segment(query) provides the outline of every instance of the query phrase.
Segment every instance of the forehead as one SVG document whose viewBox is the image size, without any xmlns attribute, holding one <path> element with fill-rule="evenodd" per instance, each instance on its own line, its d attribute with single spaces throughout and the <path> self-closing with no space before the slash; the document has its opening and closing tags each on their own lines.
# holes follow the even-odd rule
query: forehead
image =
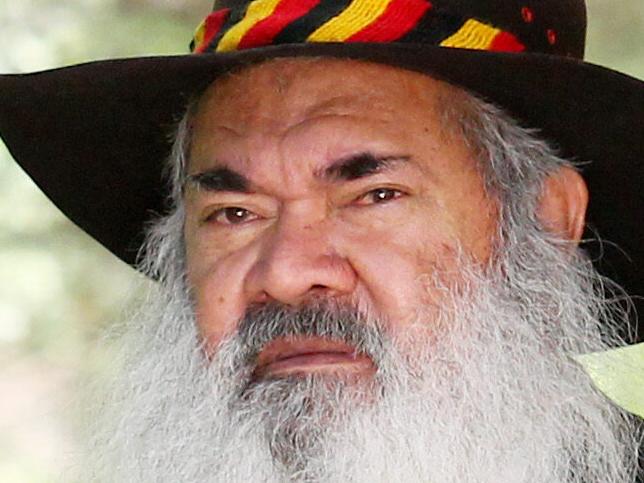
<svg viewBox="0 0 644 483">
<path fill-rule="evenodd" d="M 367 120 L 386 120 L 392 123 L 403 122 L 407 124 L 432 121 L 435 126 L 443 126 L 441 113 L 450 98 L 460 95 L 458 89 L 424 75 L 388 66 L 349 60 L 325 59 L 279 59 L 248 68 L 220 79 L 211 85 L 201 98 L 194 119 L 195 137 L 213 136 L 212 127 L 231 130 L 228 134 L 268 133 L 277 134 L 307 120 L 327 116 L 350 116 Z"/>
</svg>

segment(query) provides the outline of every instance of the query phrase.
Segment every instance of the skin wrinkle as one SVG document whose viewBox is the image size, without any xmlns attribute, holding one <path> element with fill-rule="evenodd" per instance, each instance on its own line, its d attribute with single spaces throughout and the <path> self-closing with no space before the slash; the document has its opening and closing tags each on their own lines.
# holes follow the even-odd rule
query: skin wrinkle
<svg viewBox="0 0 644 483">
<path fill-rule="evenodd" d="M 194 215 L 175 186 L 175 212 L 155 225 L 147 240 L 144 271 L 161 274 L 158 292 L 129 332 L 132 342 L 126 350 L 127 380 L 109 395 L 114 399 L 103 416 L 109 425 L 93 432 L 93 476 L 79 481 L 320 481 L 412 481 L 530 483 L 620 483 L 633 480 L 637 435 L 632 420 L 597 393 L 569 355 L 619 345 L 612 330 L 627 318 L 620 307 L 600 290 L 603 281 L 580 250 L 562 253 L 560 242 L 543 228 L 535 215 L 542 184 L 566 162 L 497 109 L 456 90 L 440 94 L 454 102 L 437 110 L 479 157 L 470 164 L 497 205 L 491 212 L 500 225 L 490 228 L 492 256 L 479 260 L 465 244 L 445 240 L 412 256 L 423 268 L 412 279 L 417 299 L 409 298 L 405 284 L 386 273 L 392 300 L 406 297 L 410 321 L 405 327 L 375 304 L 380 288 L 366 282 L 338 293 L 313 289 L 299 305 L 257 298 L 239 318 L 229 302 L 247 296 L 239 288 L 251 267 L 268 254 L 259 250 L 224 254 L 213 267 L 228 269 L 225 286 L 208 286 L 209 301 L 217 301 L 223 326 L 208 318 L 214 312 L 202 311 L 193 282 L 186 274 L 186 258 L 192 255 L 185 219 Z M 253 364 L 243 364 L 248 330 L 264 341 L 278 336 L 297 319 L 311 332 L 325 330 L 323 320 L 354 320 L 363 328 L 374 327 L 377 334 L 357 336 L 378 362 L 377 375 L 350 382 L 323 374 L 262 381 L 244 392 Z M 183 180 L 189 120 L 185 118 L 180 127 L 172 161 L 173 180 Z M 378 239 L 362 249 L 385 261 L 394 257 L 387 244 Z M 288 236 L 311 236 L 315 242 L 299 263 L 306 264 L 322 237 L 293 230 Z M 441 220 L 433 218 L 413 234 L 421 239 Z M 204 334 L 213 334 L 211 346 L 203 348 Z M 357 238 L 369 233 L 367 225 L 360 225 Z M 324 225 L 310 223 L 313 233 Z M 204 365 L 204 349 L 212 358 Z M 334 254 L 341 267 L 350 267 Z M 365 270 L 352 264 L 357 275 Z"/>
<path fill-rule="evenodd" d="M 417 137 L 394 125 L 389 117 L 403 106 L 410 111 L 409 122 L 415 122 L 421 111 L 414 104 L 385 96 L 391 85 L 419 84 L 412 91 L 444 88 L 422 76 L 401 79 L 396 71 L 390 69 L 392 79 L 382 75 L 381 85 L 368 94 L 368 99 L 352 94 L 340 94 L 352 115 L 339 117 L 325 115 L 303 120 L 302 113 L 318 111 L 316 106 L 328 104 L 326 85 L 304 82 L 301 74 L 288 88 L 289 107 L 285 110 L 283 100 L 285 95 L 269 97 L 241 96 L 238 91 L 244 87 L 236 78 L 227 79 L 206 93 L 196 117 L 194 136 L 204 142 L 193 143 L 191 172 L 203 170 L 203 159 L 232 159 L 228 152 L 236 157 L 236 167 L 248 177 L 258 189 L 276 200 L 274 207 L 278 212 L 260 210 L 262 221 L 236 231 L 221 230 L 226 241 L 218 245 L 229 247 L 230 253 L 220 252 L 200 237 L 189 218 L 186 227 L 189 253 L 199 253 L 199 264 L 189 272 L 199 300 L 206 304 L 207 287 L 231 271 L 236 257 L 247 256 L 243 266 L 249 271 L 244 283 L 248 302 L 267 293 L 253 295 L 259 274 L 274 275 L 288 251 L 292 266 L 300 263 L 312 270 L 315 264 L 340 267 L 328 270 L 318 285 L 325 286 L 324 280 L 344 280 L 342 287 L 355 287 L 354 277 L 362 292 L 376 309 L 403 323 L 410 317 L 405 300 L 415 296 L 409 285 L 417 276 L 420 263 L 434 258 L 451 259 L 449 246 L 458 240 L 484 260 L 487 255 L 493 217 L 484 213 L 494 211 L 479 184 L 479 174 L 457 142 L 445 143 L 443 137 L 428 138 L 422 149 L 424 160 L 412 163 L 421 170 L 416 176 L 402 168 L 382 177 L 385 182 L 413 194 L 373 212 L 379 214 L 361 222 L 363 212 L 338 203 L 337 193 L 346 192 L 345 201 L 359 193 L 349 188 L 323 190 L 309 175 L 320 167 L 317 160 L 339 159 L 345 154 L 367 149 L 377 153 L 408 152 L 406 146 L 418 146 Z M 392 253 L 400 253 L 401 269 L 387 274 L 391 282 L 386 288 L 368 281 L 382 278 L 371 261 L 354 256 L 358 249 L 391 260 Z M 208 135 L 199 112 L 205 113 L 209 123 L 243 126 L 242 139 L 217 138 L 217 130 Z M 298 230 L 323 221 L 326 235 L 308 247 L 301 240 L 314 240 Z M 450 192 L 449 185 L 461 182 L 471 183 L 464 190 L 471 202 L 465 203 L 437 194 Z M 281 65 L 275 69 L 253 69 L 253 84 L 270 86 L 274 70 L 289 69 Z M 374 106 L 373 96 L 378 97 L 379 103 L 397 107 L 377 112 L 361 110 L 367 105 Z M 435 100 L 426 93 L 419 98 L 427 103 L 421 112 L 433 112 Z M 338 138 L 320 146 L 315 142 L 341 130 L 345 139 Z M 321 250 L 322 255 L 310 262 L 307 254 L 300 250 Z M 218 275 L 211 270 L 210 260 L 222 259 Z M 348 82 L 365 84 L 348 69 Z M 234 313 L 241 314 L 245 303 L 241 294 Z M 366 137 L 370 138 L 365 148 L 353 141 Z M 378 186 L 378 174 L 364 186 Z M 235 109 L 227 112 L 225 103 L 234 100 Z M 328 286 L 329 293 L 340 295 L 338 287 Z M 188 193 L 188 206 L 198 202 Z M 217 316 L 213 314 L 206 325 L 212 326 Z M 310 75 L 322 69 L 312 64 Z M 265 279 L 273 288 L 277 279 Z M 207 272 L 210 281 L 199 282 Z M 392 301 L 399 307 L 391 313 Z M 234 233 L 241 234 L 235 239 L 227 238 Z M 357 102 L 347 104 L 352 95 Z M 329 256 L 332 264 L 322 261 Z M 422 123 L 435 122 L 431 117 Z M 318 196 L 320 187 L 325 196 Z"/>
<path fill-rule="evenodd" d="M 450 252 L 454 253 L 450 248 L 448 244 L 444 243 L 440 243 L 441 251 L 446 255 L 450 255 Z M 406 250 L 407 254 L 409 255 L 418 257 L 420 260 L 420 255 L 422 254 L 422 250 L 418 249 L 412 251 Z M 449 122 L 442 123 L 446 126 L 449 125 L 454 125 L 455 123 L 453 119 L 447 119 L 449 118 L 448 114 L 444 114 L 444 119 Z M 478 233 L 474 232 L 476 233 L 475 238 L 486 239 L 485 233 Z M 471 204 L 474 206 L 479 206 L 482 200 L 476 200 Z M 492 237 L 492 243 L 494 244 L 498 243 L 497 236 Z M 425 267 L 427 263 L 431 263 L 431 260 L 423 260 L 424 265 Z M 441 92 L 438 96 L 447 96 L 447 92 Z M 451 220 L 453 222 L 459 221 L 454 219 L 455 217 Z M 488 223 L 492 223 L 494 220 L 490 219 Z M 494 189 L 491 189 L 490 192 L 494 193 Z M 439 109 L 441 112 L 447 109 Z M 449 103 L 445 103 L 445 105 L 450 105 Z M 454 138 L 457 136 L 452 136 L 450 137 Z M 440 207 L 444 209 L 444 205 Z M 311 226 L 308 224 L 304 226 Z M 237 84 L 233 84 L 234 87 Z M 347 99 L 344 96 L 343 99 Z M 445 100 L 441 100 L 442 103 Z M 472 169 L 476 169 L 474 166 Z M 489 218 L 492 218 L 491 214 Z M 476 167 L 479 169 L 481 167 Z M 484 217 L 486 216 L 484 213 Z"/>
</svg>

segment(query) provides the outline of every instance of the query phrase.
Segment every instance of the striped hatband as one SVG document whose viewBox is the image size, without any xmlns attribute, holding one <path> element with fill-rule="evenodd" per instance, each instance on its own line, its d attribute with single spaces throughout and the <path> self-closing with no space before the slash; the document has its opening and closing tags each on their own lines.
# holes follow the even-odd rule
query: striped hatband
<svg viewBox="0 0 644 483">
<path fill-rule="evenodd" d="M 462 13 L 450 8 L 449 1 L 439 5 L 429 0 L 255 0 L 235 3 L 226 8 L 218 8 L 216 3 L 214 10 L 198 27 L 191 45 L 192 53 L 226 52 L 278 44 L 320 42 L 391 42 L 427 44 L 446 47 L 506 52 L 521 52 L 529 50 L 517 34 L 486 19 Z M 533 8 L 525 7 L 517 8 L 517 17 L 524 23 L 531 23 L 534 16 Z M 554 46 L 556 40 L 552 32 L 543 32 L 549 44 Z"/>
</svg>

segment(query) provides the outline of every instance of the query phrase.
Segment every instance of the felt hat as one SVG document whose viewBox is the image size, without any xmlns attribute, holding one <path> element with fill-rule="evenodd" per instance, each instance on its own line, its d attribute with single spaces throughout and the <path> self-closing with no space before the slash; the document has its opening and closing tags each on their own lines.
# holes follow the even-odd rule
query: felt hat
<svg viewBox="0 0 644 483">
<path fill-rule="evenodd" d="M 587 238 L 599 236 L 609 244 L 587 243 L 600 271 L 624 285 L 631 294 L 644 295 L 644 188 L 644 81 L 583 61 L 587 11 L 583 0 L 217 0 L 212 11 L 196 31 L 189 54 L 102 61 L 31 74 L 0 76 L 0 133 L 14 158 L 43 191 L 75 223 L 127 263 L 135 264 L 147 222 L 166 211 L 168 187 L 161 173 L 170 148 L 170 136 L 188 101 L 221 75 L 239 67 L 279 57 L 323 56 L 376 62 L 420 72 L 461 87 L 505 109 L 524 126 L 537 129 L 564 156 L 580 163 L 590 191 Z"/>
</svg>

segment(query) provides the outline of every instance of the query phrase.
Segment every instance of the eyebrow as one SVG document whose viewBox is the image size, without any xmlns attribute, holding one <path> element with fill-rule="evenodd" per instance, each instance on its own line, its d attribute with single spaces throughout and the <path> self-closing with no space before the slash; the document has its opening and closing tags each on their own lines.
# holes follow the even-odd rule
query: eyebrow
<svg viewBox="0 0 644 483">
<path fill-rule="evenodd" d="M 396 165 L 410 160 L 411 156 L 379 156 L 369 152 L 362 152 L 339 160 L 320 171 L 315 172 L 315 176 L 325 181 L 335 182 L 340 181 L 351 181 L 363 178 L 391 169 Z M 252 184 L 247 177 L 227 167 L 218 167 L 187 176 L 186 183 L 194 185 L 197 189 L 212 192 L 227 192 L 250 193 Z"/>
<path fill-rule="evenodd" d="M 245 176 L 227 167 L 221 167 L 186 176 L 186 182 L 195 185 L 198 189 L 213 192 L 232 192 L 249 193 L 251 183 Z"/>
<path fill-rule="evenodd" d="M 410 160 L 412 158 L 406 155 L 400 156 L 379 156 L 369 152 L 362 152 L 339 160 L 323 170 L 321 175 L 317 175 L 325 180 L 332 181 L 351 181 L 363 178 L 391 169 L 396 165 Z"/>
</svg>

